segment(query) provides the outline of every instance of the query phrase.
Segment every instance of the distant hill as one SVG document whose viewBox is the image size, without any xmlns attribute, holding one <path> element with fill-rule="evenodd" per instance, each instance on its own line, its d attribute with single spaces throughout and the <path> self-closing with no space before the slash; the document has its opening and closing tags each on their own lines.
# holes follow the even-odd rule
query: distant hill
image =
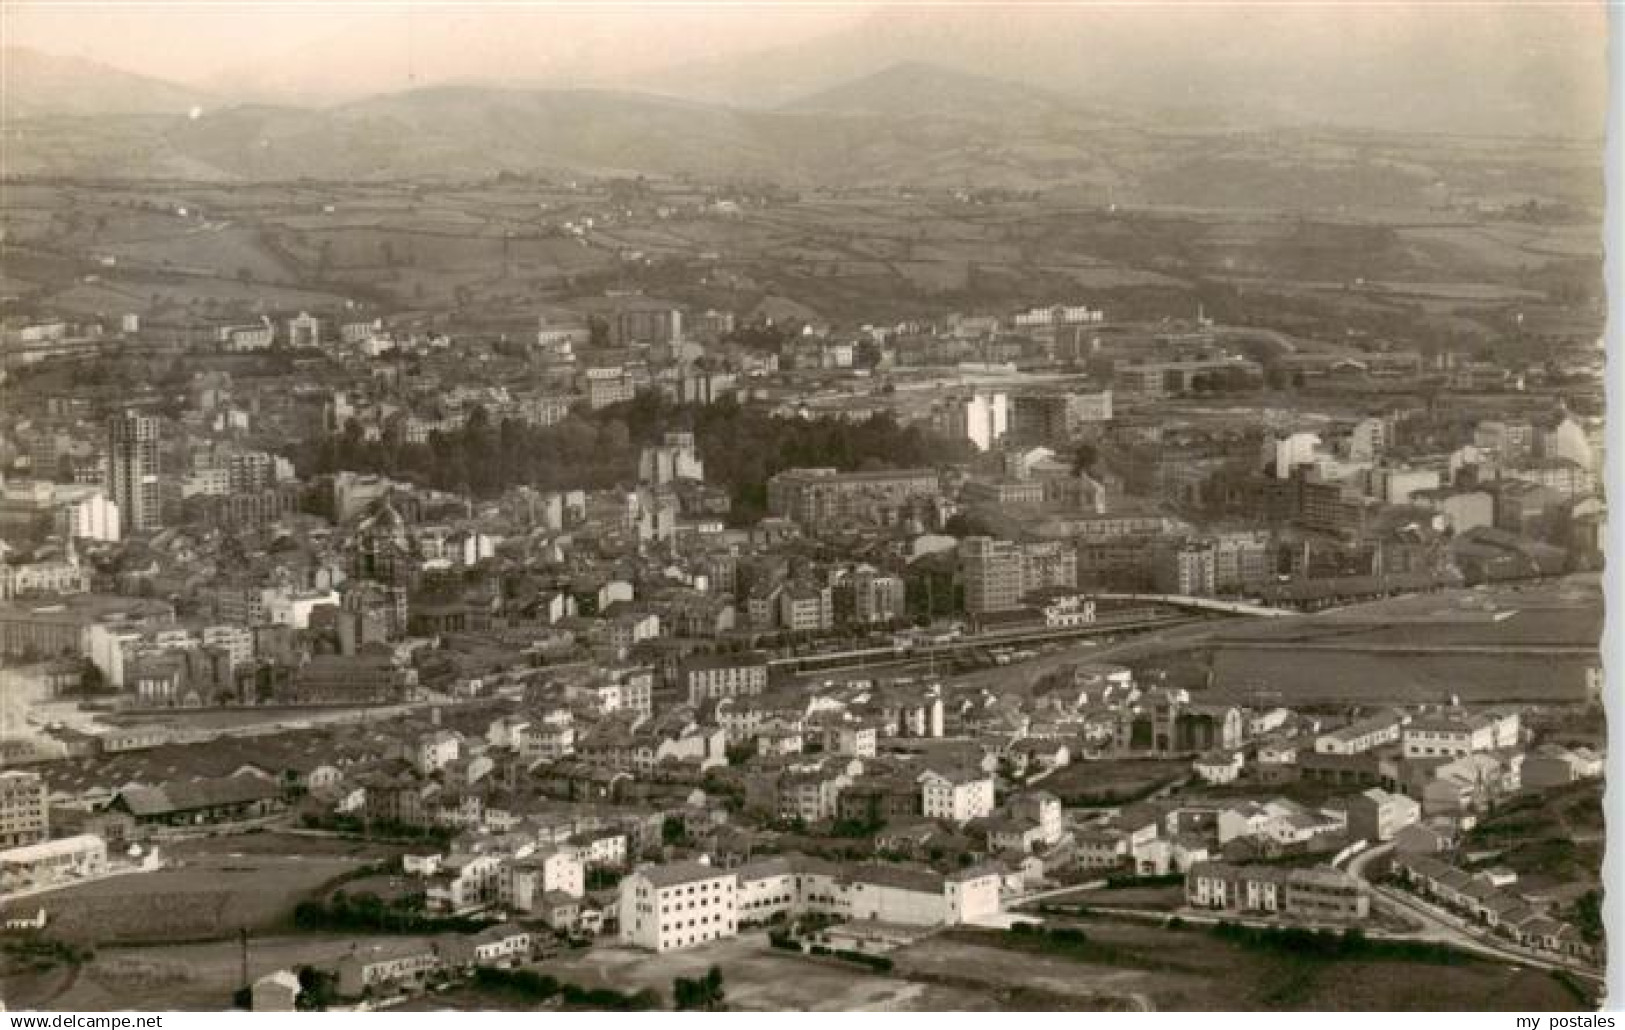
<svg viewBox="0 0 1625 1030">
<path fill-rule="evenodd" d="M 520 89 L 467 85 L 424 88 L 322 108 L 265 105 L 209 106 L 190 118 L 174 93 L 159 90 L 130 104 L 172 104 L 172 111 L 57 117 L 51 112 L 7 119 L 6 171 L 22 175 L 83 175 L 204 180 L 470 180 L 497 174 L 686 176 L 702 180 L 768 179 L 792 188 L 898 186 L 947 189 L 1064 190 L 1083 203 L 1302 208 L 1436 203 L 1438 183 L 1503 193 L 1591 198 L 1600 179 L 1583 160 L 1572 182 L 1480 169 L 1443 148 L 1384 142 L 1381 134 L 1324 127 L 1246 134 L 1216 132 L 1213 119 L 1164 119 L 1145 128 L 1129 115 L 1110 120 L 1062 94 L 918 62 L 904 62 L 795 99 L 776 109 L 747 108 L 611 89 Z"/>
<path fill-rule="evenodd" d="M 871 115 L 901 118 L 941 118 L 983 121 L 996 121 L 1090 117 L 1105 123 L 1104 117 L 1088 112 L 1083 103 L 1050 91 L 919 61 L 902 61 L 881 70 L 789 102 L 779 109 L 784 111 Z"/>
<path fill-rule="evenodd" d="M 0 51 L 0 110 L 8 121 L 47 115 L 181 114 L 196 106 L 208 106 L 213 100 L 208 94 L 169 82 L 123 71 L 90 60 L 48 54 L 22 47 L 7 47 Z"/>
<path fill-rule="evenodd" d="M 1149 129 L 1168 124 L 1171 117 L 1187 125 L 1229 129 L 1332 127 L 1434 133 L 1601 137 L 1608 90 L 1603 6 L 1291 4 L 1257 5 L 1206 4 L 962 5 L 880 5 L 860 23 L 801 44 L 694 61 L 634 80 L 642 87 L 723 102 L 772 108 L 827 94 L 838 98 L 853 83 L 919 62 L 1051 92 Z"/>
<path fill-rule="evenodd" d="M 230 109 L 171 126 L 164 141 L 175 150 L 230 177 L 407 178 L 477 177 L 501 170 L 532 172 L 767 174 L 779 171 L 778 156 L 752 123 L 763 116 L 665 98 L 591 90 L 525 90 L 450 85 L 379 97 L 321 110 L 263 107 Z"/>
</svg>

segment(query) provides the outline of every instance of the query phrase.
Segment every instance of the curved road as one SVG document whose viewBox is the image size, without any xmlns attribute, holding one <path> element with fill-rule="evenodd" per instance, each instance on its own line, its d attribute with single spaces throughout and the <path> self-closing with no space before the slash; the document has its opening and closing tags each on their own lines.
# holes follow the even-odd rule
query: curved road
<svg viewBox="0 0 1625 1030">
<path fill-rule="evenodd" d="M 1380 901 L 1421 924 L 1421 930 L 1406 936 L 1453 945 L 1459 949 L 1502 961 L 1555 971 L 1561 970 L 1594 982 L 1600 987 L 1604 982 L 1603 975 L 1588 967 L 1563 960 L 1541 957 L 1510 945 L 1499 938 L 1448 918 L 1438 910 L 1402 891 L 1374 884 L 1365 874 L 1366 867 L 1376 858 L 1391 852 L 1395 846 L 1390 842 L 1364 851 L 1352 857 L 1347 866 L 1348 873 L 1367 883 L 1371 890 L 1374 902 Z"/>
</svg>

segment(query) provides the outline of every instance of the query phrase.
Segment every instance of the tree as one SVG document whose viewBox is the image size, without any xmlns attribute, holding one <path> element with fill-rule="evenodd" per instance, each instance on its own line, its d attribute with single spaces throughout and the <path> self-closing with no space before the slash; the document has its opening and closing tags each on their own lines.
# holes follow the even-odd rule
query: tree
<svg viewBox="0 0 1625 1030">
<path fill-rule="evenodd" d="M 1097 448 L 1093 443 L 1083 442 L 1078 445 L 1074 453 L 1072 468 L 1073 474 L 1086 474 L 1093 475 L 1099 460 L 1099 453 Z"/>
<path fill-rule="evenodd" d="M 594 315 L 589 318 L 588 323 L 589 336 L 588 345 L 592 348 L 606 348 L 610 346 L 609 326 L 606 320 L 600 316 Z"/>
<path fill-rule="evenodd" d="M 663 845 L 679 845 L 685 843 L 689 837 L 686 825 L 683 819 L 677 816 L 668 816 L 663 820 L 661 832 Z"/>
<path fill-rule="evenodd" d="M 88 698 L 105 690 L 106 678 L 98 666 L 90 658 L 82 658 L 80 665 L 80 688 L 83 695 Z"/>
<path fill-rule="evenodd" d="M 1593 944 L 1602 939 L 1604 927 L 1602 916 L 1602 891 L 1594 888 L 1579 897 L 1575 903 L 1573 917 L 1576 928 L 1584 940 Z"/>
<path fill-rule="evenodd" d="M 714 1010 L 721 1007 L 725 999 L 722 973 L 719 967 L 713 965 L 703 977 L 695 979 L 679 977 L 674 980 L 673 989 L 675 1006 L 679 1011 L 700 1010 Z"/>
</svg>

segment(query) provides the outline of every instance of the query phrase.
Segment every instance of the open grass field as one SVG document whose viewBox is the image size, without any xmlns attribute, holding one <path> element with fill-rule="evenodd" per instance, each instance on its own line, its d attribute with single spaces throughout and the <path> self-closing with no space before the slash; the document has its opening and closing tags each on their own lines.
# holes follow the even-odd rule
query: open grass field
<svg viewBox="0 0 1625 1030">
<path fill-rule="evenodd" d="M 1352 702 L 1364 704 L 1442 702 L 1455 695 L 1468 704 L 1511 703 L 1583 703 L 1587 697 L 1587 671 L 1594 663 L 1582 658 L 1490 653 L 1441 655 L 1344 652 L 1316 652 L 1312 673 L 1306 671 L 1303 654 L 1289 649 L 1251 649 L 1238 645 L 1220 648 L 1213 656 L 1214 686 L 1202 694 L 1202 701 L 1246 702 L 1260 690 L 1276 692 L 1283 703 L 1311 704 Z"/>
<path fill-rule="evenodd" d="M 72 940 L 94 943 L 204 940 L 232 936 L 240 929 L 269 930 L 286 926 L 297 903 L 320 892 L 324 885 L 371 860 L 349 855 L 251 854 L 246 851 L 212 853 L 195 845 L 181 845 L 173 867 L 81 884 L 26 899 L 21 907 L 31 913 L 42 906 L 47 912 L 53 934 Z"/>
<path fill-rule="evenodd" d="M 64 968 L 0 980 L 0 993 L 9 1008 L 89 1011 L 138 1010 L 219 1011 L 230 1007 L 232 993 L 240 986 L 241 952 L 236 939 L 216 942 L 135 947 L 101 947 L 92 961 L 76 971 Z M 329 965 L 355 947 L 366 948 L 375 941 L 352 936 L 304 935 L 250 939 L 248 971 L 251 980 L 272 971 L 304 965 Z M 426 938 L 389 937 L 388 943 L 405 943 Z"/>
<path fill-rule="evenodd" d="M 1148 759 L 1126 759 L 1077 762 L 1059 770 L 1041 781 L 1042 788 L 1060 798 L 1064 804 L 1073 806 L 1112 805 L 1137 798 L 1168 784 L 1188 778 L 1190 771 L 1188 762 Z"/>
<path fill-rule="evenodd" d="M 1583 781 L 1550 791 L 1524 794 L 1506 800 L 1466 836 L 1469 850 L 1493 853 L 1481 864 L 1508 867 L 1519 874 L 1521 884 L 1528 889 L 1570 884 L 1596 884 L 1600 878 L 1604 844 L 1603 785 L 1600 781 Z"/>
<path fill-rule="evenodd" d="M 65 313 L 136 310 L 155 317 L 160 305 L 231 316 L 265 308 L 332 311 L 349 299 L 382 306 L 441 306 L 531 313 L 537 300 L 565 301 L 610 287 L 640 288 L 690 304 L 750 308 L 768 292 L 856 321 L 1045 302 L 1084 289 L 1122 319 L 1152 317 L 1194 300 L 1201 282 L 1222 278 L 1249 283 L 1232 299 L 1247 322 L 1268 311 L 1307 340 L 1334 340 L 1355 327 L 1404 345 L 1419 344 L 1449 324 L 1494 338 L 1497 314 L 1514 300 L 1531 313 L 1575 307 L 1553 300 L 1551 284 L 1597 258 L 1591 225 L 1538 225 L 1428 213 L 1425 218 L 1368 182 L 1311 221 L 1259 210 L 1240 196 L 1211 195 L 1216 179 L 1230 178 L 1289 206 L 1304 184 L 1301 164 L 1216 157 L 1204 141 L 1166 142 L 1180 158 L 1158 157 L 1147 176 L 1084 161 L 1031 138 L 1021 145 L 1032 160 L 1068 167 L 1069 188 L 1041 173 L 1045 194 L 972 204 L 950 201 L 943 192 L 805 190 L 800 196 L 717 216 L 693 184 L 655 179 L 631 209 L 600 183 L 339 181 L 296 183 L 130 182 L 121 186 L 38 179 L 15 184 L 2 226 L 13 245 L 9 277 Z M 979 158 L 926 167 L 912 148 L 900 148 L 913 176 L 959 183 L 961 173 L 986 164 Z M 1316 155 L 1314 179 L 1344 195 L 1346 156 L 1305 144 Z M 1449 157 L 1430 150 L 1427 160 L 1382 162 L 1374 181 L 1432 180 L 1418 169 Z M 622 260 L 628 250 L 659 259 L 656 268 Z M 1118 211 L 1102 206 L 1110 185 L 1120 191 Z M 719 283 L 752 284 L 720 297 Z"/>
<path fill-rule="evenodd" d="M 770 949 L 764 932 L 748 934 L 703 948 L 657 955 L 614 947 L 597 947 L 543 962 L 538 970 L 585 987 L 608 986 L 631 992 L 646 988 L 658 990 L 670 1002 L 673 978 L 702 976 L 713 964 L 722 970 L 729 1009 L 751 1011 L 843 1011 L 858 1010 L 931 1011 L 993 1008 L 988 997 L 980 991 L 912 982 L 892 976 L 876 975 L 850 964 L 797 957 Z"/>
<path fill-rule="evenodd" d="M 1386 960 L 1326 961 L 1252 951 L 1196 929 L 1179 930 L 1090 919 L 1079 923 L 1092 944 L 1084 959 L 1007 948 L 996 931 L 962 930 L 941 934 L 903 950 L 895 957 L 904 976 L 919 968 L 952 974 L 994 974 L 1002 968 L 1033 982 L 1078 991 L 1096 991 L 1141 998 L 1157 1010 L 1208 1011 L 1275 1009 L 1300 1010 L 1578 1010 L 1584 1007 L 1578 998 L 1547 973 L 1475 960 L 1423 966 Z"/>
<path fill-rule="evenodd" d="M 162 852 L 169 859 L 189 863 L 222 862 L 264 856 L 318 861 L 339 860 L 367 863 L 395 857 L 411 849 L 404 845 L 294 832 L 262 831 L 225 836 L 198 838 L 165 845 Z"/>
</svg>

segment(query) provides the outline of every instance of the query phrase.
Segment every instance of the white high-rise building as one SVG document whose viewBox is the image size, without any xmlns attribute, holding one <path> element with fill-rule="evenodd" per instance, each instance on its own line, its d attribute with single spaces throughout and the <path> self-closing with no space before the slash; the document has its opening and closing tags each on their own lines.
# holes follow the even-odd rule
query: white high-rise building
<svg viewBox="0 0 1625 1030">
<path fill-rule="evenodd" d="M 978 393 L 968 398 L 954 401 L 949 412 L 949 430 L 953 435 L 967 438 L 981 451 L 990 450 L 1005 437 L 1009 429 L 1010 406 L 1008 396 L 1003 393 Z"/>
</svg>

